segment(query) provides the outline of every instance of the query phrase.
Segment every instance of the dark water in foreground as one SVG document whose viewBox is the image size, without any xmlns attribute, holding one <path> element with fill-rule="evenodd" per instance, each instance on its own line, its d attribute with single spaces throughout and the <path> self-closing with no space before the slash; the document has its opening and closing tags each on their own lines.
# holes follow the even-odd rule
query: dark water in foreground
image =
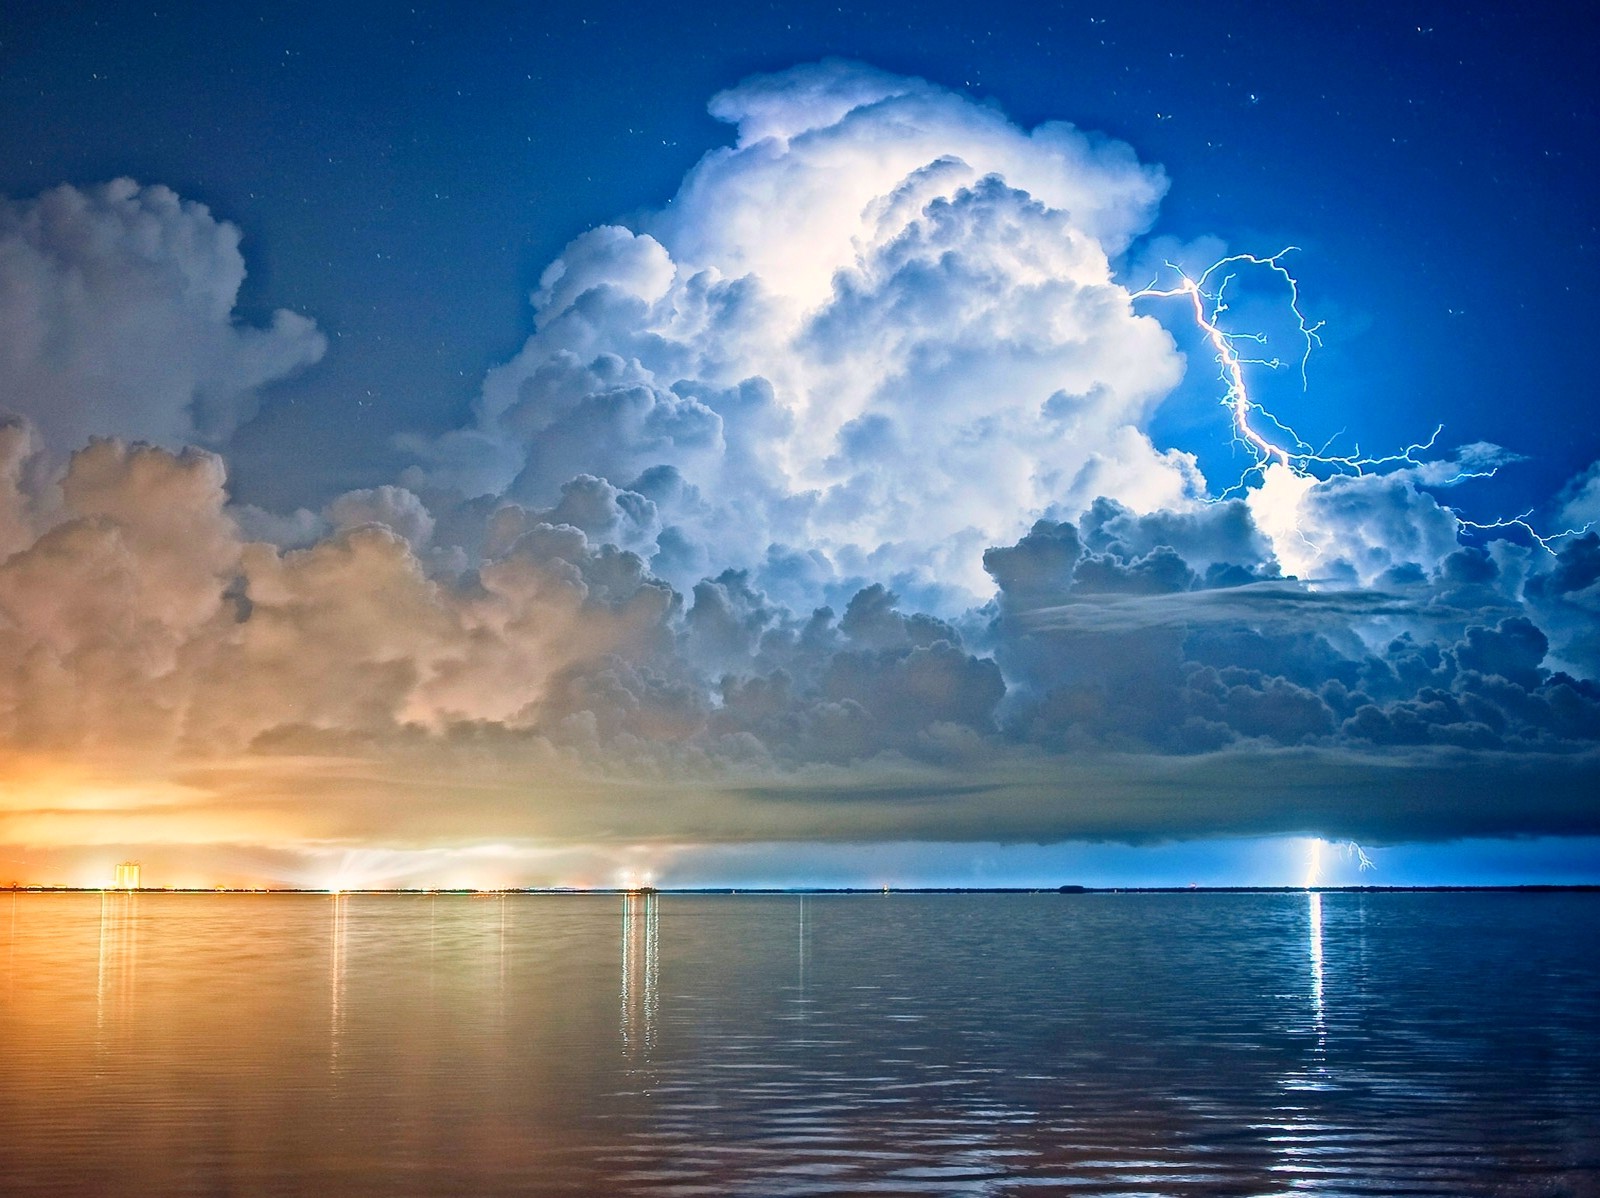
<svg viewBox="0 0 1600 1198">
<path fill-rule="evenodd" d="M 731 1194 L 1600 1195 L 1600 894 L 1370 894 L 1366 895 L 406 896 L 0 895 L 0 1194 L 254 1195 Z"/>
</svg>

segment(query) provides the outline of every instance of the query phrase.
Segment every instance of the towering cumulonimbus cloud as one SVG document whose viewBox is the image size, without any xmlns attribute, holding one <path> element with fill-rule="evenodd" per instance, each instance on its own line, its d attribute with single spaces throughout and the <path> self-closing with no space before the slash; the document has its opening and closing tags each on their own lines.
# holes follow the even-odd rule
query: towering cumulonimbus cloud
<svg viewBox="0 0 1600 1198">
<path fill-rule="evenodd" d="M 478 405 L 478 424 L 424 448 L 431 466 L 412 480 L 547 505 L 574 475 L 589 474 L 646 497 L 659 509 L 656 569 L 684 588 L 706 567 L 745 566 L 776 588 L 786 579 L 764 559 L 812 551 L 834 578 L 886 577 L 929 597 L 944 589 L 968 602 L 988 587 L 976 564 L 984 546 L 1015 535 L 1046 510 L 1076 511 L 1103 493 L 1142 510 L 1181 504 L 1204 486 L 1189 456 L 1153 447 L 1142 424 L 1179 377 L 1182 361 L 1158 322 L 1135 311 L 1108 264 L 1151 219 L 1166 181 L 1124 147 L 1055 122 L 1024 132 L 992 109 L 928 84 L 839 61 L 753 78 L 713 99 L 711 112 L 738 127 L 737 142 L 704 157 L 668 204 L 633 230 L 604 225 L 576 239 L 546 271 L 534 296 L 536 332 L 514 359 L 489 373 Z"/>
</svg>

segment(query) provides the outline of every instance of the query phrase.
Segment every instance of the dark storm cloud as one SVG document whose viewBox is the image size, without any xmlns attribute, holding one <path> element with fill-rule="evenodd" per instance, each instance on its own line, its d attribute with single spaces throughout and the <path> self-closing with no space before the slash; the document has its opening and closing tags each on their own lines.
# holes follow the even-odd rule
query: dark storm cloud
<svg viewBox="0 0 1600 1198">
<path fill-rule="evenodd" d="M 1062 559 L 1058 547 L 1075 540 L 1067 525 L 1037 527 L 1020 545 L 988 555 L 1000 586 L 995 632 L 996 657 L 1018 685 L 1007 717 L 1019 737 L 1042 744 L 1181 752 L 1240 744 L 1325 746 L 1331 748 L 1425 745 L 1567 754 L 1587 749 L 1600 729 L 1600 688 L 1544 665 L 1550 642 L 1541 629 L 1489 587 L 1497 573 L 1485 557 L 1465 551 L 1452 556 L 1434 577 L 1402 592 L 1323 590 L 1279 581 L 1210 589 L 1171 552 L 1157 573 L 1148 569 L 1156 550 L 1128 559 L 1111 552 L 1052 572 L 1056 593 L 1041 588 L 1038 574 L 1018 578 L 1019 560 Z M 1577 542 L 1530 586 L 1537 590 L 1566 575 L 1585 548 Z M 1459 607 L 1465 588 L 1479 587 L 1486 604 L 1476 612 Z M 1018 582 L 1029 607 L 1010 598 Z"/>
<path fill-rule="evenodd" d="M 330 834 L 424 839 L 454 819 L 502 833 L 659 839 L 896 837 L 1030 839 L 1284 832 L 1390 839 L 1593 831 L 1600 686 L 1551 660 L 1541 611 L 1573 621 L 1595 579 L 1596 538 L 1577 538 L 1515 583 L 1533 600 L 1520 608 L 1505 591 L 1513 582 L 1485 553 L 1462 549 L 1432 574 L 1382 592 L 1279 579 L 1240 510 L 1222 506 L 1143 519 L 1100 503 L 1078 522 L 1042 521 L 1017 542 L 988 552 L 996 599 L 955 621 L 914 610 L 881 583 L 861 587 L 843 607 L 794 611 L 730 569 L 679 595 L 622 545 L 654 518 L 641 493 L 581 476 L 548 508 L 476 505 L 434 522 L 419 496 L 397 487 L 354 492 L 330 506 L 321 539 L 289 551 L 244 539 L 228 514 L 219 458 L 97 441 L 41 492 L 24 426 L 7 426 L 9 498 L 0 522 L 20 546 L 0 567 L 3 736 L 14 749 L 164 759 L 237 799 L 226 811 L 265 818 L 335 797 L 343 806 L 309 821 Z M 476 558 L 440 552 L 440 529 L 477 518 Z M 194 793 L 181 809 L 211 813 L 214 801 Z"/>
</svg>

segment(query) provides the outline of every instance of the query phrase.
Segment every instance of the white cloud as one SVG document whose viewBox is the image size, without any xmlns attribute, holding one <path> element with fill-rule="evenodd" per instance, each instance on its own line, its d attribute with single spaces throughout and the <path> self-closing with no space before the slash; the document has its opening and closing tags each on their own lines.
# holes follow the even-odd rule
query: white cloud
<svg viewBox="0 0 1600 1198">
<path fill-rule="evenodd" d="M 321 358 L 327 342 L 309 319 L 280 309 L 265 328 L 235 323 L 233 309 L 245 272 L 238 228 L 166 188 L 120 179 L 88 190 L 63 185 L 27 201 L 0 201 L 0 404 L 31 419 L 54 454 L 62 457 L 94 435 L 112 435 L 169 445 L 223 438 L 253 413 L 257 389 Z"/>
<path fill-rule="evenodd" d="M 435 521 L 418 496 L 403 488 L 387 485 L 380 487 L 349 492 L 337 498 L 327 507 L 327 519 L 338 532 L 371 524 L 386 528 L 403 538 L 414 552 L 420 552 L 431 538 Z"/>
<path fill-rule="evenodd" d="M 1264 470 L 1262 485 L 1248 493 L 1247 501 L 1256 525 L 1269 539 L 1283 572 L 1303 578 L 1329 579 L 1370 587 L 1388 570 L 1410 566 L 1431 575 L 1458 546 L 1456 517 L 1413 482 L 1406 474 L 1338 476 L 1321 482 L 1276 464 Z"/>
<path fill-rule="evenodd" d="M 1600 462 L 1596 462 L 1568 482 L 1561 493 L 1560 500 L 1562 504 L 1560 518 L 1566 528 L 1576 529 L 1589 527 L 1600 520 Z"/>
<path fill-rule="evenodd" d="M 661 525 L 676 547 L 656 564 L 685 589 L 696 576 L 674 574 L 676 561 L 759 567 L 770 546 L 819 549 L 839 572 L 871 571 L 915 588 L 982 594 L 981 549 L 1013 537 L 1047 508 L 1078 510 L 1102 493 L 1142 510 L 1179 505 L 1203 486 L 1190 456 L 1157 451 L 1141 428 L 1181 374 L 1181 359 L 1157 321 L 1136 314 L 1108 264 L 1150 220 L 1166 181 L 1119 143 L 1091 139 L 1064 123 L 1023 131 L 997 111 L 926 83 L 834 61 L 752 79 L 714 98 L 712 113 L 739 126 L 737 144 L 706 155 L 669 204 L 634 231 L 606 225 L 578 237 L 544 274 L 534 299 L 537 331 L 518 355 L 486 378 L 477 426 L 441 439 L 414 480 L 549 505 L 569 478 L 587 473 L 626 489 L 653 467 L 671 467 L 686 485 L 661 506 Z"/>
</svg>

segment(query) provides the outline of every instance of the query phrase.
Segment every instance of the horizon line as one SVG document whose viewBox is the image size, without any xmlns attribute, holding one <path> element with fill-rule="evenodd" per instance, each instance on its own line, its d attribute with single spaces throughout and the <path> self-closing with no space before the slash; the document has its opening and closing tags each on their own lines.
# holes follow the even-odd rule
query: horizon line
<svg viewBox="0 0 1600 1198">
<path fill-rule="evenodd" d="M 879 895 L 902 894 L 1295 894 L 1475 892 L 1600 892 L 1600 883 L 1511 883 L 1485 884 L 1278 886 L 1239 885 L 1089 886 L 1070 884 L 1055 886 L 830 886 L 567 887 L 306 887 L 244 886 L 137 887 L 12 884 L 0 887 L 3 893 L 145 894 L 247 894 L 345 896 L 350 895 L 529 895 L 562 896 L 613 895 Z"/>
</svg>

